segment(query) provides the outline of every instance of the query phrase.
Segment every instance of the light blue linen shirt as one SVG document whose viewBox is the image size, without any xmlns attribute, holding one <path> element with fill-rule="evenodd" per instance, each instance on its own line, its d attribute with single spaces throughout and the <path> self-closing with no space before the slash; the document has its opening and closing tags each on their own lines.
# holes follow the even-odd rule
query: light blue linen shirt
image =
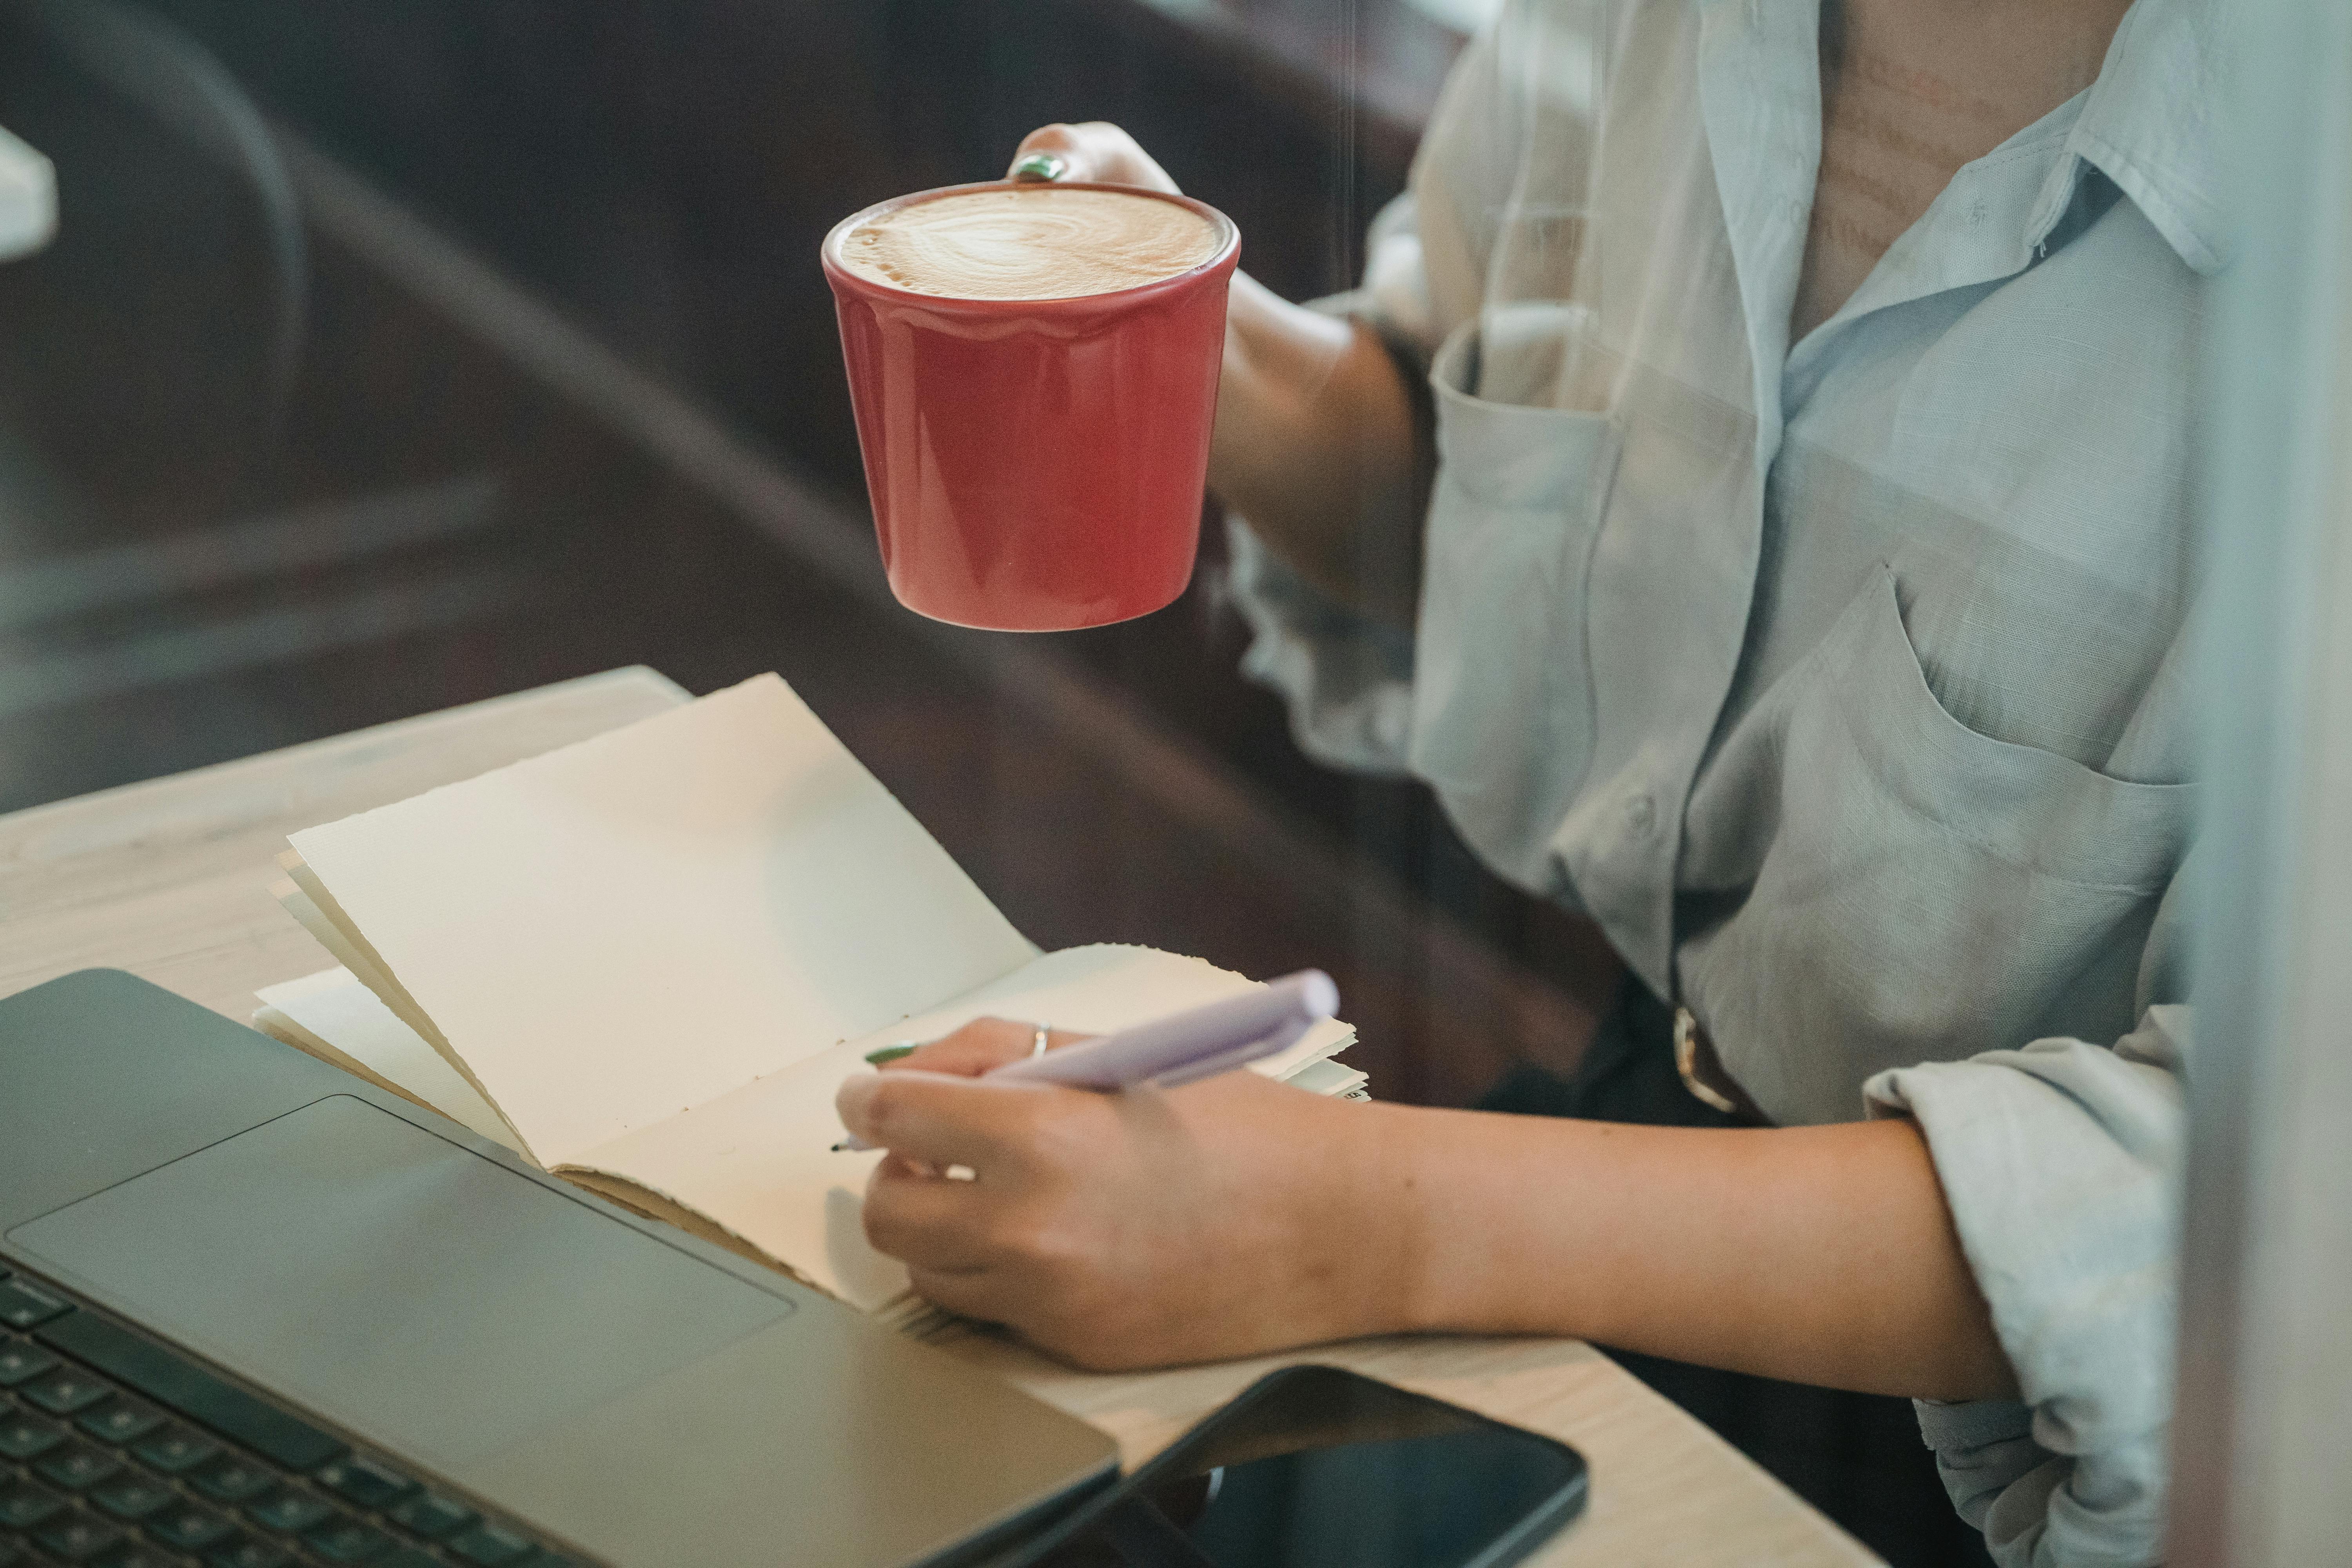
<svg viewBox="0 0 2352 1568">
<path fill-rule="evenodd" d="M 1832 321 L 1788 341 L 1822 145 L 1817 0 L 1513 0 L 1450 80 L 1404 197 L 1375 224 L 1364 289 L 1343 302 L 1431 366 L 1440 459 L 1413 632 L 1377 627 L 1321 596 L 1237 524 L 1234 587 L 1256 634 L 1246 668 L 1286 694 L 1302 745 L 1331 763 L 1425 778 L 1469 842 L 1506 878 L 1591 912 L 1648 985 L 1692 1009 L 1745 1091 L 1784 1124 L 1907 1113 L 1920 1123 L 2024 1402 L 1920 1408 L 1955 1500 L 2004 1563 L 2148 1563 L 2159 1556 L 2182 1121 L 2177 1077 L 2189 1039 L 2176 896 L 2194 825 L 2185 644 L 2191 610 L 2191 369 L 2209 277 L 2225 259 L 2213 110 L 2218 0 L 2137 0 L 2094 87 L 1962 170 Z"/>
</svg>

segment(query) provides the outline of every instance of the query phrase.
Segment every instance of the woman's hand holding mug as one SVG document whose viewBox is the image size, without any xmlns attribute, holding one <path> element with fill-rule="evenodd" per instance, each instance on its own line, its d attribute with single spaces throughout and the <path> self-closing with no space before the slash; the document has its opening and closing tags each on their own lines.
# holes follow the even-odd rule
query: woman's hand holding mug
<svg viewBox="0 0 2352 1568">
<path fill-rule="evenodd" d="M 1127 132 L 1109 122 L 1091 121 L 1075 124 L 1053 123 L 1031 132 L 1020 143 L 1007 175 L 1012 179 L 1045 177 L 1061 181 L 1120 184 L 1169 194 L 1181 194 L 1177 184 Z M 1060 160 L 1060 170 L 1048 175 L 1024 168 L 1045 157 Z"/>
</svg>

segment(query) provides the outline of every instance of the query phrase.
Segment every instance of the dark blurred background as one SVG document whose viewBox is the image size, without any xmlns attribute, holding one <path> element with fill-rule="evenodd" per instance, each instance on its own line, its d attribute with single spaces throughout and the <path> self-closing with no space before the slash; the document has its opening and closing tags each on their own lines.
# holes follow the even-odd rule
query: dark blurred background
<svg viewBox="0 0 2352 1568">
<path fill-rule="evenodd" d="M 1199 577 L 1176 606 L 1122 626 L 1035 639 L 963 632 L 921 621 L 891 604 L 874 553 L 819 238 L 841 216 L 891 194 L 999 175 L 1022 133 L 1051 120 L 1113 119 L 1131 130 L 1183 186 L 1239 221 L 1246 268 L 1294 300 L 1347 286 L 1368 217 L 1399 191 L 1443 75 L 1488 0 L 0 0 L 0 122 L 55 161 L 60 228 L 45 252 L 0 264 L 0 811 L 56 799 L 625 664 L 648 663 L 696 692 L 779 669 L 1037 942 L 1146 941 L 1260 975 L 1318 963 L 1338 975 L 1378 1096 L 1465 1104 L 1517 1060 L 1571 1066 L 1615 984 L 1615 964 L 1590 926 L 1505 888 L 1475 866 L 1419 787 L 1325 773 L 1292 747 L 1279 705 L 1234 673 L 1245 638 L 1223 595 L 1222 532 L 1213 507 Z M 1730 1412 L 1708 1411 L 1731 1437 L 1896 1561 L 1923 1561 L 1913 1526 L 1941 1497 L 1884 1482 L 1867 1454 L 1828 1469 Z"/>
<path fill-rule="evenodd" d="M 840 216 L 891 194 L 999 175 L 1022 133 L 1053 119 L 1114 118 L 1244 230 L 1245 266 L 1294 299 L 1346 287 L 1368 216 L 1401 189 L 1422 122 L 1463 37 L 1456 19 L 1406 0 L 0 0 L 0 121 L 56 162 L 61 221 L 52 246 L 0 271 L 0 807 L 15 807 L 621 664 L 647 662 L 698 691 L 774 667 L 796 685 L 1042 942 L 1136 936 L 1264 973 L 1294 948 L 1366 950 L 1358 1006 L 1395 987 L 1393 1026 L 1365 1040 L 1390 1095 L 1462 1101 L 1525 1048 L 1572 1060 L 1611 967 L 1586 929 L 1496 884 L 1475 867 L 1416 787 L 1339 777 L 1298 756 L 1277 703 L 1234 675 L 1243 630 L 1222 599 L 1222 530 L 1213 515 L 1193 591 L 1158 616 L 1093 632 L 1025 640 L 952 631 L 898 611 L 881 591 L 819 238 Z M 1467 963 L 1475 995 L 1423 996 Z"/>
</svg>

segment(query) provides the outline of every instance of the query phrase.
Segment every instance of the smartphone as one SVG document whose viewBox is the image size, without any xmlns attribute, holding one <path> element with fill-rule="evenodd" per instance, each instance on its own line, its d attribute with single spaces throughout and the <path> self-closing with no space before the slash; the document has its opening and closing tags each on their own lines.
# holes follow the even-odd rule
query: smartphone
<svg viewBox="0 0 2352 1568">
<path fill-rule="evenodd" d="M 1041 1537 L 994 1560 L 992 1568 L 1500 1568 L 1521 1559 L 1581 1510 L 1588 1472 L 1582 1456 L 1565 1444 L 1339 1368 L 1298 1364 L 1262 1378 L 1134 1473 L 1087 1503 Z"/>
</svg>

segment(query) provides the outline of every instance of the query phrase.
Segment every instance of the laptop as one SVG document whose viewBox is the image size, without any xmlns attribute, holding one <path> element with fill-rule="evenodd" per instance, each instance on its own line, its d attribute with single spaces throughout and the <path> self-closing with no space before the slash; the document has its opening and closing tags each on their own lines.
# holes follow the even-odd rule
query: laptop
<svg viewBox="0 0 2352 1568">
<path fill-rule="evenodd" d="M 92 969 L 0 1001 L 0 1568 L 90 1563 L 111 1568 L 249 1568 L 367 1563 L 373 1568 L 706 1568 L 962 1563 L 1043 1524 L 1116 1475 L 1116 1446 L 1098 1431 L 764 1268 L 551 1178 L 457 1125 L 123 973 Z"/>
</svg>

